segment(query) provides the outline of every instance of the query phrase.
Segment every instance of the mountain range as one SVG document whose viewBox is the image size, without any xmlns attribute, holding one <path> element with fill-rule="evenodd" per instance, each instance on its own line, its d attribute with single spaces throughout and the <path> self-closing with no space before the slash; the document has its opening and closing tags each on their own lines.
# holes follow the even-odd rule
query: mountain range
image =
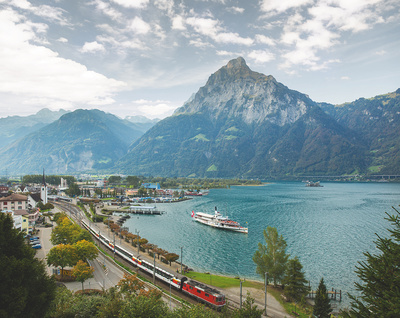
<svg viewBox="0 0 400 318">
<path fill-rule="evenodd" d="M 252 71 L 242 57 L 231 61 L 209 77 L 207 83 L 171 116 L 155 123 L 132 123 L 130 117 L 123 120 L 96 110 L 88 111 L 79 110 L 62 116 L 54 122 L 17 140 L 0 151 L 0 164 L 8 170 L 23 173 L 31 173 L 43 169 L 60 173 L 74 173 L 88 171 L 103 171 L 133 175 L 177 176 L 192 177 L 231 177 L 261 178 L 288 176 L 360 174 L 400 174 L 400 136 L 398 129 L 400 118 L 400 90 L 368 99 L 361 98 L 353 102 L 340 105 L 315 102 L 306 95 L 291 89 L 276 81 L 274 77 Z"/>
</svg>

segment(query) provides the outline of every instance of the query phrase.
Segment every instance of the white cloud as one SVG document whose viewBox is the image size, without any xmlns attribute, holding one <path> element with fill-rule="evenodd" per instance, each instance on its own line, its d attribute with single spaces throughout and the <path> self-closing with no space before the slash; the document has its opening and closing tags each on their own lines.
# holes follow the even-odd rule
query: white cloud
<svg viewBox="0 0 400 318">
<path fill-rule="evenodd" d="M 63 43 L 67 43 L 68 41 L 69 40 L 63 37 L 59 37 L 61 38 L 57 39 L 57 41 Z"/>
<path fill-rule="evenodd" d="M 261 34 L 257 34 L 255 37 L 256 42 L 259 43 L 268 45 L 273 46 L 277 45 L 276 44 L 275 40 L 270 38 L 266 36 Z"/>
<path fill-rule="evenodd" d="M 342 76 L 341 79 L 342 80 L 350 80 L 350 77 L 346 76 Z"/>
<path fill-rule="evenodd" d="M 178 15 L 172 18 L 172 29 L 179 30 L 186 30 L 186 28 L 184 22 L 184 18 L 181 16 Z"/>
<path fill-rule="evenodd" d="M 270 61 L 275 59 L 274 54 L 270 52 L 261 50 L 252 50 L 248 55 L 249 58 L 253 60 L 257 63 L 261 64 L 266 63 Z"/>
<path fill-rule="evenodd" d="M 381 51 L 376 51 L 375 54 L 379 56 L 382 56 L 386 54 L 387 52 L 384 50 L 379 50 Z"/>
<path fill-rule="evenodd" d="M 120 21 L 122 18 L 122 14 L 117 10 L 111 6 L 110 5 L 110 4 L 100 0 L 92 0 L 94 1 L 87 3 L 90 5 L 94 5 L 96 8 L 98 10 L 109 17 L 113 20 L 116 21 Z"/>
<path fill-rule="evenodd" d="M 273 11 L 282 12 L 283 12 L 289 9 L 303 6 L 308 4 L 313 3 L 314 0 L 266 0 L 262 0 L 260 4 L 261 4 L 261 10 L 265 12 Z"/>
<path fill-rule="evenodd" d="M 148 5 L 149 1 L 150 0 L 112 0 L 112 2 L 116 3 L 126 8 L 144 8 Z"/>
<path fill-rule="evenodd" d="M 31 44 L 32 40 L 36 38 L 35 30 L 31 22 L 26 20 L 14 11 L 10 10 L 2 10 L 0 14 L 0 47 L 6 47 L 8 50 L 0 50 L 0 92 L 9 93 L 29 98 L 37 98 L 75 103 L 94 104 L 112 103 L 113 94 L 125 88 L 126 84 L 120 81 L 108 78 L 101 74 L 89 70 L 83 65 L 70 60 L 59 57 L 57 53 L 45 47 Z"/>
<path fill-rule="evenodd" d="M 144 21 L 140 18 L 139 17 L 135 17 L 130 23 L 129 25 L 129 29 L 131 29 L 134 33 L 139 34 L 145 34 L 149 33 L 151 29 L 149 24 Z"/>
<path fill-rule="evenodd" d="M 232 7 L 228 7 L 227 9 L 228 11 L 236 14 L 239 13 L 237 14 L 242 14 L 245 10 L 246 9 L 239 7 L 235 7 L 236 6 Z"/>
<path fill-rule="evenodd" d="M 204 35 L 209 37 L 218 43 L 233 44 L 252 45 L 254 41 L 250 38 L 245 38 L 241 37 L 238 33 L 229 32 L 225 32 L 221 26 L 219 21 L 214 19 L 208 18 L 191 17 L 186 19 L 186 23 L 194 28 L 194 30 L 200 34 Z"/>
<path fill-rule="evenodd" d="M 92 42 L 85 42 L 84 46 L 82 47 L 81 52 L 86 53 L 104 52 L 105 50 L 104 46 L 96 41 Z"/>
</svg>

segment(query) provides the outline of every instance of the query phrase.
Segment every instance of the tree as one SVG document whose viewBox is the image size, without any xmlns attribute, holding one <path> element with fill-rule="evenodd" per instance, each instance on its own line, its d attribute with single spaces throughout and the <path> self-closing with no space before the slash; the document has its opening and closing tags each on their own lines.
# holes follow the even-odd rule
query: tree
<svg viewBox="0 0 400 318">
<path fill-rule="evenodd" d="M 121 178 L 122 180 L 121 176 L 110 176 L 108 179 L 109 184 L 120 184 L 121 182 Z"/>
<path fill-rule="evenodd" d="M 326 287 L 324 283 L 324 279 L 322 278 L 321 278 L 316 294 L 313 312 L 313 316 L 314 315 L 319 318 L 329 318 L 332 311 L 329 298 L 328 296 Z"/>
<path fill-rule="evenodd" d="M 285 276 L 282 281 L 282 284 L 284 284 L 284 294 L 289 300 L 294 301 L 300 301 L 303 297 L 307 295 L 309 291 L 307 284 L 307 280 L 305 278 L 304 272 L 302 271 L 303 267 L 296 255 L 295 259 L 290 259 L 288 262 L 286 271 Z"/>
<path fill-rule="evenodd" d="M 138 295 L 141 290 L 144 289 L 144 282 L 138 279 L 136 275 L 135 274 L 131 275 L 124 274 L 124 278 L 118 282 L 117 286 L 118 290 L 122 293 L 125 293 L 131 295 Z"/>
<path fill-rule="evenodd" d="M 43 317 L 47 311 L 50 303 L 55 296 L 56 286 L 54 280 L 47 275 L 44 263 L 35 257 L 35 250 L 30 247 L 24 240 L 23 235 L 19 230 L 13 228 L 13 220 L 7 213 L 0 213 L 0 317 Z"/>
<path fill-rule="evenodd" d="M 74 244 L 73 247 L 75 248 L 75 252 L 78 259 L 83 261 L 95 259 L 98 255 L 99 251 L 98 250 L 94 244 L 85 240 L 81 240 Z"/>
<path fill-rule="evenodd" d="M 147 194 L 147 189 L 143 187 L 141 187 L 138 189 L 138 193 L 137 193 L 139 197 L 145 197 L 149 194 Z"/>
<path fill-rule="evenodd" d="M 351 301 L 351 307 L 349 312 L 344 314 L 345 317 L 400 317 L 400 219 L 400 215 L 399 211 L 392 207 L 397 214 L 391 215 L 387 213 L 385 219 L 391 223 L 392 228 L 388 229 L 391 238 L 382 238 L 377 234 L 378 239 L 374 242 L 380 253 L 372 254 L 368 252 L 363 254 L 367 257 L 366 261 L 359 262 L 356 268 L 356 273 L 362 283 L 355 282 L 355 287 L 360 293 L 360 298 L 349 294 Z"/>
<path fill-rule="evenodd" d="M 65 191 L 66 194 L 72 197 L 81 195 L 81 191 L 79 187 L 76 183 L 72 183 L 68 186 L 70 187 L 66 190 Z"/>
<path fill-rule="evenodd" d="M 235 310 L 232 316 L 232 317 L 237 318 L 245 318 L 243 317 L 250 318 L 261 318 L 263 313 L 263 309 L 257 309 L 257 305 L 254 305 L 255 301 L 255 299 L 251 297 L 250 293 L 248 292 L 247 291 L 247 296 L 243 304 L 243 308 Z"/>
<path fill-rule="evenodd" d="M 178 255 L 174 253 L 167 253 L 169 254 L 165 254 L 164 257 L 169 263 L 171 267 L 172 262 L 173 262 L 179 259 L 179 255 Z"/>
<path fill-rule="evenodd" d="M 258 245 L 258 249 L 253 256 L 253 260 L 257 266 L 256 271 L 263 279 L 267 271 L 268 273 L 268 278 L 272 277 L 275 286 L 277 286 L 278 281 L 282 279 L 285 271 L 287 262 L 289 255 L 286 254 L 286 248 L 287 244 L 282 235 L 278 237 L 278 233 L 276 228 L 268 226 L 263 232 L 266 243 L 266 245 L 259 243 Z"/>
<path fill-rule="evenodd" d="M 90 266 L 85 262 L 81 260 L 80 259 L 74 267 L 73 266 L 72 273 L 75 278 L 76 276 L 77 281 L 81 282 L 82 284 L 82 291 L 84 291 L 84 288 L 83 283 L 89 278 L 93 277 L 94 268 L 91 266 Z"/>
<path fill-rule="evenodd" d="M 140 179 L 136 176 L 127 176 L 126 179 L 127 184 L 133 186 L 135 188 L 137 188 L 140 184 Z"/>
<path fill-rule="evenodd" d="M 51 249 L 47 255 L 47 263 L 48 265 L 52 265 L 56 267 L 61 267 L 61 277 L 63 277 L 63 269 L 67 266 L 73 266 L 75 265 L 77 260 L 76 257 L 75 248 L 72 246 L 68 244 L 60 244 L 56 246 L 55 246 Z"/>
</svg>

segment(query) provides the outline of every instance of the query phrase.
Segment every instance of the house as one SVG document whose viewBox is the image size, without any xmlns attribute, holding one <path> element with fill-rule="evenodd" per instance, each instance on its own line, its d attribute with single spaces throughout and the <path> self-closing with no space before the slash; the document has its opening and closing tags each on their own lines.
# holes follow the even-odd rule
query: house
<svg viewBox="0 0 400 318">
<path fill-rule="evenodd" d="M 9 214 L 12 218 L 13 220 L 14 228 L 15 228 L 21 231 L 28 233 L 30 228 L 32 228 L 29 223 L 29 213 L 25 210 L 18 210 L 14 211 L 10 210 L 3 210 L 0 212 Z"/>
<path fill-rule="evenodd" d="M 42 201 L 40 193 L 32 193 L 28 195 L 28 207 L 32 209 L 36 207 L 39 202 Z"/>
<path fill-rule="evenodd" d="M 24 195 L 20 194 L 12 193 L 11 195 L 4 197 L 0 198 L 0 210 L 26 210 L 28 207 L 28 197 Z"/>
</svg>

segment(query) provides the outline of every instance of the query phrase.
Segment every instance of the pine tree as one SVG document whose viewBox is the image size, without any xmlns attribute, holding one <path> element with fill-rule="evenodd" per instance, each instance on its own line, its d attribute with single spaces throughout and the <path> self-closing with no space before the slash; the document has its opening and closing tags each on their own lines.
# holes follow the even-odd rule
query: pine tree
<svg viewBox="0 0 400 318">
<path fill-rule="evenodd" d="M 55 296 L 55 292 L 56 286 L 54 280 L 47 275 L 44 263 L 35 257 L 35 250 L 30 247 L 24 240 L 23 235 L 19 230 L 13 228 L 13 221 L 11 217 L 5 213 L 0 213 L 0 317 L 43 317 L 48 309 L 50 303 Z"/>
<path fill-rule="evenodd" d="M 390 234 L 391 238 L 382 238 L 377 235 L 379 239 L 375 243 L 379 253 L 373 255 L 368 252 L 364 253 L 367 259 L 366 261 L 359 262 L 356 272 L 362 283 L 355 283 L 355 287 L 360 293 L 360 298 L 350 295 L 351 303 L 351 308 L 348 313 L 344 313 L 344 317 L 361 317 L 366 318 L 370 317 L 391 318 L 400 317 L 400 212 L 393 207 L 397 215 L 390 215 L 386 212 L 386 219 L 392 224 L 393 228 L 388 230 Z"/>
<path fill-rule="evenodd" d="M 313 315 L 314 315 L 319 318 L 329 318 L 332 311 L 329 298 L 328 296 L 326 287 L 323 278 L 321 278 L 318 288 L 316 292 L 315 302 L 313 311 Z"/>
<path fill-rule="evenodd" d="M 307 295 L 309 291 L 307 284 L 307 280 L 305 278 L 304 272 L 302 271 L 303 267 L 296 255 L 295 259 L 289 259 L 284 279 L 282 281 L 284 288 L 284 293 L 286 297 L 290 300 L 296 301 L 300 301 L 303 297 Z"/>
</svg>

